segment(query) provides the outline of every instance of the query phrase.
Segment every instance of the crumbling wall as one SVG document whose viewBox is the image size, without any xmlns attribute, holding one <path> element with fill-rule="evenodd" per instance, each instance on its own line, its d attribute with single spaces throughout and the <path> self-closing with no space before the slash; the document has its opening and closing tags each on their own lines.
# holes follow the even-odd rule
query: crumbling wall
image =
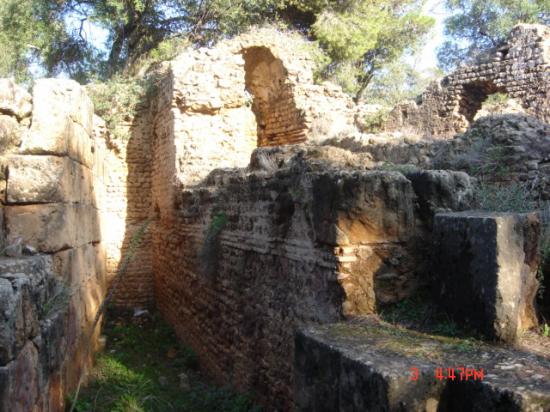
<svg viewBox="0 0 550 412">
<path fill-rule="evenodd" d="M 14 106 L 22 98 L 24 110 L 2 111 L 19 123 L 20 138 L 11 145 L 4 147 L 1 159 L 3 174 L 1 201 L 3 210 L 6 248 L 1 252 L 11 258 L 0 257 L 3 305 L 2 351 L 7 350 L 1 360 L 0 370 L 2 410 L 19 411 L 37 410 L 62 411 L 66 393 L 74 389 L 81 373 L 91 359 L 83 359 L 90 328 L 106 289 L 104 253 L 101 243 L 100 215 L 106 197 L 103 190 L 106 171 L 104 167 L 105 150 L 103 144 L 92 136 L 93 105 L 81 86 L 74 81 L 43 79 L 35 82 L 31 97 L 9 81 L 1 81 L 6 90 L 16 90 L 11 95 Z M 98 330 L 90 345 L 94 350 Z M 3 93 L 3 104 L 11 97 Z M 25 258 L 22 254 L 39 255 Z"/>
<path fill-rule="evenodd" d="M 392 111 L 388 120 L 385 124 L 386 131 L 404 129 L 413 130 L 422 135 L 441 137 L 450 137 L 466 129 L 486 98 L 493 93 L 502 92 L 519 101 L 528 113 L 544 121 L 550 121 L 549 90 L 550 38 L 550 29 L 545 25 L 519 24 L 512 30 L 506 43 L 496 49 L 486 62 L 474 66 L 462 67 L 439 81 L 433 82 L 421 96 L 420 103 L 409 102 L 399 105 Z"/>
</svg>

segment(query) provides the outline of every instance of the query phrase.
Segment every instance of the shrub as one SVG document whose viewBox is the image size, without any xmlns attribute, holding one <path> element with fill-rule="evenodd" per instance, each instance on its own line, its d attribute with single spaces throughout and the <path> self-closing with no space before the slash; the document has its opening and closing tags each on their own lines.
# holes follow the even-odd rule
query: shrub
<svg viewBox="0 0 550 412">
<path fill-rule="evenodd" d="M 529 212 L 537 209 L 537 203 L 530 199 L 531 194 L 524 184 L 518 183 L 504 184 L 500 184 L 484 182 L 480 182 L 476 187 L 474 194 L 476 209 L 499 212 Z"/>
<path fill-rule="evenodd" d="M 142 78 L 132 78 L 116 77 L 104 83 L 98 83 L 87 86 L 87 90 L 94 104 L 95 113 L 104 119 L 107 127 L 113 138 L 126 142 L 129 138 L 129 128 L 134 118 L 141 107 L 145 107 L 156 92 L 158 88 L 159 79 L 158 75 L 153 74 Z"/>
<path fill-rule="evenodd" d="M 388 119 L 390 111 L 388 108 L 383 108 L 375 112 L 366 114 L 363 119 L 363 124 L 362 129 L 366 132 L 376 133 L 382 131 L 383 125 Z"/>
</svg>

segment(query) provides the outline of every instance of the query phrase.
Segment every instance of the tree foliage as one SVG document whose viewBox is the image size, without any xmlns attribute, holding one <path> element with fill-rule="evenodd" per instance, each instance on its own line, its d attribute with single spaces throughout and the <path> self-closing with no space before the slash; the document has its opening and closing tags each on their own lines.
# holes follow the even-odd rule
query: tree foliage
<svg viewBox="0 0 550 412">
<path fill-rule="evenodd" d="M 324 9 L 318 16 L 312 28 L 315 36 L 326 49 L 332 61 L 327 70 L 328 75 L 342 84 L 347 90 L 355 95 L 356 100 L 360 100 L 366 88 L 376 72 L 388 64 L 398 60 L 406 50 L 410 50 L 421 43 L 434 23 L 434 19 L 421 14 L 422 3 L 414 0 L 373 0 L 369 1 L 350 1 L 344 6 Z"/>
<path fill-rule="evenodd" d="M 14 75 L 20 78 L 31 77 L 33 69 L 41 68 L 48 76 L 64 74 L 83 82 L 94 78 L 107 79 L 124 73 L 145 55 L 158 51 L 175 39 L 184 38 L 189 44 L 207 45 L 221 37 L 236 34 L 255 24 L 277 21 L 290 28 L 298 30 L 317 41 L 331 58 L 323 74 L 340 83 L 359 99 L 376 72 L 419 44 L 433 24 L 434 20 L 421 14 L 421 0 L 168 0 L 3 0 L 0 10 L 0 39 L 8 57 L 0 64 L 0 75 Z M 106 34 L 104 44 L 93 36 L 100 30 Z M 96 31 L 91 33 L 85 28 L 93 25 Z"/>
<path fill-rule="evenodd" d="M 446 70 L 450 70 L 456 67 L 460 62 L 471 63 L 488 50 L 502 43 L 513 26 L 519 23 L 550 23 L 550 0 L 446 0 L 446 6 L 451 15 L 445 22 L 445 33 L 448 39 L 440 48 L 438 52 L 438 57 L 441 67 Z"/>
</svg>

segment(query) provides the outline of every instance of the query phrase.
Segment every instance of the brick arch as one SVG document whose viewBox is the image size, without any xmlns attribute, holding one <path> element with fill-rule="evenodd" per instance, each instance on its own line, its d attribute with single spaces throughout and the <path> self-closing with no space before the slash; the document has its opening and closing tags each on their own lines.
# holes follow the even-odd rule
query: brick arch
<svg viewBox="0 0 550 412">
<path fill-rule="evenodd" d="M 481 108 L 483 103 L 490 95 L 501 92 L 506 92 L 505 88 L 499 87 L 491 80 L 483 80 L 469 83 L 463 85 L 459 98 L 459 112 L 468 122 L 472 122 L 476 114 Z"/>
<path fill-rule="evenodd" d="M 281 60 L 275 57 L 268 47 L 257 46 L 244 49 L 242 53 L 245 63 L 245 88 L 253 96 L 252 109 L 256 117 L 258 138 L 257 146 L 269 146 L 298 143 L 305 141 L 307 129 L 303 112 L 297 108 L 294 97 L 292 87 L 288 80 L 288 73 Z"/>
</svg>

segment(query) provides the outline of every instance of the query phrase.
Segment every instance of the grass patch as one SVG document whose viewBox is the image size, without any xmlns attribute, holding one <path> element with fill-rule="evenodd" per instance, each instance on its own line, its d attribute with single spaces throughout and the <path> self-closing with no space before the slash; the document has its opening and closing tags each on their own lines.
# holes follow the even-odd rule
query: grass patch
<svg viewBox="0 0 550 412">
<path fill-rule="evenodd" d="M 460 326 L 455 322 L 446 314 L 436 309 L 431 302 L 431 297 L 426 293 L 419 293 L 394 304 L 388 305 L 381 308 L 380 315 L 381 319 L 395 326 L 399 326 L 414 330 L 431 335 L 458 338 L 465 338 L 474 337 L 475 333 Z"/>
<path fill-rule="evenodd" d="M 107 347 L 104 353 L 99 355 L 88 386 L 82 389 L 75 410 L 79 412 L 168 412 L 173 411 L 188 412 L 257 412 L 261 410 L 252 404 L 248 396 L 236 394 L 228 388 L 220 388 L 207 383 L 198 371 L 197 358 L 193 351 L 179 343 L 172 329 L 156 315 L 152 320 L 142 325 L 134 324 L 120 320 L 108 321 L 104 330 L 107 340 Z M 189 378 L 189 388 L 181 388 L 179 375 L 184 372 Z"/>
<path fill-rule="evenodd" d="M 481 181 L 476 187 L 474 194 L 477 209 L 498 212 L 513 212 L 520 213 L 533 211 L 537 209 L 537 205 L 535 201 L 531 200 L 531 194 L 525 184 L 518 183 L 500 184 Z"/>
</svg>

